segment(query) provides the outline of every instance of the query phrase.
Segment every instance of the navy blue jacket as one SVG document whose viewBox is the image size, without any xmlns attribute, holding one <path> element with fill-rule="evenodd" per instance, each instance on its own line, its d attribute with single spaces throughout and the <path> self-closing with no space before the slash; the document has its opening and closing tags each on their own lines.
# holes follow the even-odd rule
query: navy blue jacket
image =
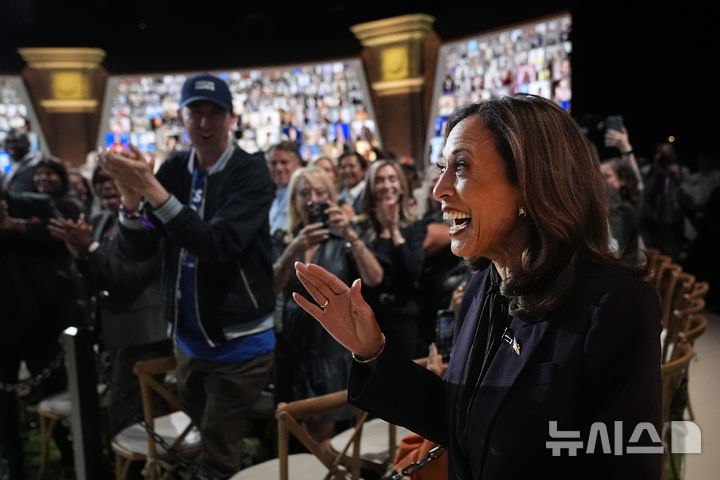
<svg viewBox="0 0 720 480">
<path fill-rule="evenodd" d="M 463 380 L 465 370 L 472 360 L 468 356 L 488 283 L 488 268 L 475 274 L 467 286 L 450 362 L 444 381 L 426 369 L 400 357 L 390 342 L 374 368 L 354 363 L 351 375 L 349 399 L 355 405 L 449 447 L 450 478 L 465 479 L 605 479 L 609 478 L 660 479 L 661 454 L 625 453 L 628 446 L 658 446 L 646 431 L 639 442 L 630 444 L 629 439 L 639 423 L 648 422 L 661 434 L 660 306 L 657 294 L 647 282 L 596 264 L 584 264 L 579 267 L 576 281 L 564 304 L 548 314 L 524 317 L 512 317 L 510 327 L 519 346 L 516 350 L 508 343 L 501 344 L 480 385 L 471 379 Z M 569 456 L 567 448 L 555 457 L 546 442 L 554 440 L 550 434 L 550 421 L 557 421 L 558 431 L 579 431 L 582 444 L 577 456 Z M 603 454 L 599 436 L 592 454 L 586 454 L 591 424 L 601 421 L 608 434 L 611 449 L 622 448 L 623 455 Z M 458 391 L 466 388 L 474 389 L 467 412 L 456 412 Z M 616 422 L 622 422 L 622 441 L 615 444 Z"/>
<path fill-rule="evenodd" d="M 226 165 L 207 176 L 202 217 L 187 205 L 192 187 L 192 167 L 189 163 L 190 151 L 177 152 L 166 159 L 156 176 L 165 189 L 183 203 L 181 211 L 165 224 L 153 215 L 149 208 L 147 213 L 157 229 L 131 229 L 121 224 L 122 244 L 129 258 L 148 258 L 157 247 L 160 236 L 167 238 L 163 277 L 164 295 L 167 300 L 169 320 L 175 322 L 180 253 L 185 248 L 197 257 L 197 296 L 200 321 L 211 345 L 215 345 L 226 340 L 223 327 L 233 326 L 233 331 L 256 331 L 275 307 L 275 297 L 272 287 L 272 256 L 269 228 L 268 213 L 274 194 L 274 188 L 266 163 L 261 155 L 251 155 L 236 146 Z M 267 321 L 262 328 L 268 328 Z"/>
</svg>

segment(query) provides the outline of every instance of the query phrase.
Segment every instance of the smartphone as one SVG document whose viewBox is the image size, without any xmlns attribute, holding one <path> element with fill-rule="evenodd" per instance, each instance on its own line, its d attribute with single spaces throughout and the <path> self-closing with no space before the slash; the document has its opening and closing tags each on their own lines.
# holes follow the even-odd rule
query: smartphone
<svg viewBox="0 0 720 480">
<path fill-rule="evenodd" d="M 435 343 L 439 354 L 442 356 L 443 362 L 447 363 L 449 361 L 453 338 L 455 317 L 452 310 L 437 310 L 435 334 Z"/>
<path fill-rule="evenodd" d="M 326 202 L 313 202 L 311 201 L 307 203 L 308 221 L 309 224 L 320 222 L 323 224 L 323 228 L 328 228 L 328 224 L 329 216 L 326 212 L 330 205 Z"/>
<path fill-rule="evenodd" d="M 624 126 L 623 118 L 622 115 L 610 115 L 606 117 L 605 125 L 605 129 L 608 130 L 610 129 L 618 131 L 622 131 Z"/>
</svg>

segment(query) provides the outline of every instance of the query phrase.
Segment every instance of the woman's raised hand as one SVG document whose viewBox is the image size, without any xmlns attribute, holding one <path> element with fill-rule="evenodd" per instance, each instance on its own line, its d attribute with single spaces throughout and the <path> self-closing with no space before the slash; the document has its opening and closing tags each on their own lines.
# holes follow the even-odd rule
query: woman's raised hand
<svg viewBox="0 0 720 480">
<path fill-rule="evenodd" d="M 314 303 L 294 291 L 293 297 L 297 304 L 321 323 L 326 330 L 343 346 L 361 358 L 368 358 L 376 354 L 382 347 L 384 339 L 371 308 L 365 301 L 361 294 L 361 280 L 357 279 L 350 288 L 337 277 L 320 266 L 295 262 L 296 275 L 317 303 Z"/>
</svg>

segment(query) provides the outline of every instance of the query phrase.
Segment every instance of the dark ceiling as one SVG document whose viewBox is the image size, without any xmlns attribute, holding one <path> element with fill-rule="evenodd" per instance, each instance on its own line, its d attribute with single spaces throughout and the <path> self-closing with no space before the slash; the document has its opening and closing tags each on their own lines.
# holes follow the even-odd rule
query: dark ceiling
<svg viewBox="0 0 720 480">
<path fill-rule="evenodd" d="M 122 0 L 49 1 L 33 0 L 3 0 L 0 4 L 0 71 L 20 70 L 24 64 L 15 51 L 20 46 L 90 46 L 103 48 L 108 53 L 104 65 L 112 73 L 147 71 L 165 71 L 234 66 L 255 66 L 357 55 L 362 47 L 348 28 L 358 23 L 411 13 L 426 13 L 437 17 L 433 28 L 443 40 L 480 32 L 510 23 L 569 9 L 570 1 L 519 2 L 483 2 L 451 1 L 350 1 L 286 0 L 282 1 L 224 2 L 213 0 Z"/>
<path fill-rule="evenodd" d="M 220 2 L 216 0 L 116 0 L 1 0 L 0 5 L 0 73 L 19 73 L 24 66 L 16 48 L 28 46 L 83 46 L 103 48 L 107 53 L 103 66 L 112 74 L 250 67 L 304 62 L 359 55 L 362 47 L 349 29 L 354 24 L 410 13 L 425 13 L 435 16 L 433 28 L 443 42 L 561 11 L 570 11 L 573 16 L 573 110 L 577 115 L 623 113 L 631 133 L 649 149 L 652 142 L 673 133 L 690 157 L 699 149 L 717 148 L 713 124 L 701 120 L 705 109 L 712 105 L 698 98 L 714 87 L 709 69 L 720 51 L 716 31 L 719 25 L 716 2 L 691 0 L 681 2 L 620 0 L 597 2 L 569 0 L 417 1 L 291 1 Z"/>
</svg>

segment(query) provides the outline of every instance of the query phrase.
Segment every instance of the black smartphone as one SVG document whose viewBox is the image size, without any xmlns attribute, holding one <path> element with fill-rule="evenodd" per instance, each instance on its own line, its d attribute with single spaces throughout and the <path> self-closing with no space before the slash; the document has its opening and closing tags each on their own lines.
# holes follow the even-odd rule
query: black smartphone
<svg viewBox="0 0 720 480">
<path fill-rule="evenodd" d="M 610 115 L 606 117 L 605 125 L 605 129 L 608 130 L 610 129 L 618 131 L 623 131 L 624 123 L 622 115 Z"/>
<path fill-rule="evenodd" d="M 437 311 L 435 334 L 435 342 L 438 352 L 442 357 L 443 360 L 446 364 L 449 360 L 450 354 L 452 347 L 455 317 L 453 311 L 444 309 Z"/>
<path fill-rule="evenodd" d="M 308 220 L 308 224 L 320 222 L 322 223 L 324 228 L 328 228 L 328 222 L 329 216 L 326 212 L 330 205 L 326 202 L 313 202 L 311 201 L 307 203 Z"/>
</svg>

